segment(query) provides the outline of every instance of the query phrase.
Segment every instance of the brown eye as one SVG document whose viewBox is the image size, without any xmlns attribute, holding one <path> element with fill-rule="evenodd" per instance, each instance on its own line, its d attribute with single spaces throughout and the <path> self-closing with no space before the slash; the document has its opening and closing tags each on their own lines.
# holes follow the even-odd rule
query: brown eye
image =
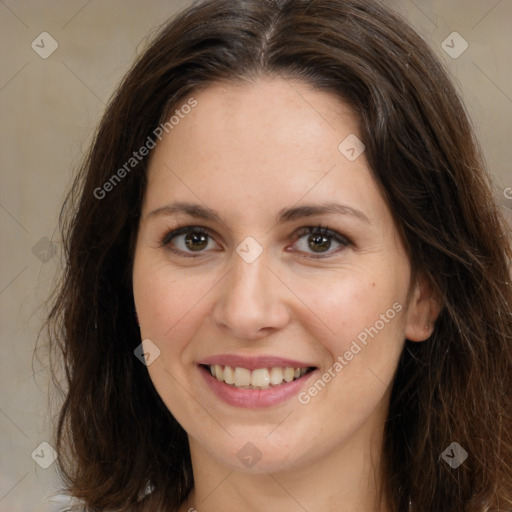
<svg viewBox="0 0 512 512">
<path fill-rule="evenodd" d="M 327 237 L 323 235 L 310 235 L 308 238 L 308 246 L 315 252 L 323 252 L 328 250 L 331 246 L 331 240 Z"/>
<path fill-rule="evenodd" d="M 320 226 L 309 226 L 300 229 L 296 235 L 296 241 L 294 245 L 294 250 L 298 252 L 304 253 L 310 257 L 315 258 L 327 257 L 334 254 L 351 245 L 350 240 L 336 231 Z"/>
<path fill-rule="evenodd" d="M 204 228 L 197 226 L 187 226 L 172 231 L 165 235 L 162 241 L 162 246 L 166 247 L 176 253 L 185 256 L 195 256 L 194 253 L 198 256 L 202 253 L 208 252 L 212 249 L 219 249 L 219 247 L 210 233 Z"/>
<path fill-rule="evenodd" d="M 188 248 L 193 251 L 200 251 L 204 249 L 208 244 L 208 235 L 200 233 L 190 233 L 185 236 L 185 243 Z"/>
</svg>

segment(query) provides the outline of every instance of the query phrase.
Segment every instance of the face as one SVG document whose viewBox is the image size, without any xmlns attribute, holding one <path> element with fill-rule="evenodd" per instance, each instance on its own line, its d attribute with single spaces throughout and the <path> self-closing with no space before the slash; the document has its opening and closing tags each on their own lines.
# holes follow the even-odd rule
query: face
<svg viewBox="0 0 512 512">
<path fill-rule="evenodd" d="M 391 215 L 366 162 L 364 152 L 357 158 L 358 121 L 350 108 L 335 97 L 298 82 L 261 79 L 252 83 L 214 85 L 194 95 L 197 106 L 174 126 L 152 152 L 148 173 L 148 184 L 141 215 L 133 269 L 133 290 L 144 348 L 161 352 L 148 367 L 150 377 L 164 402 L 189 435 L 192 453 L 244 471 L 276 471 L 308 466 L 355 446 L 363 447 L 380 435 L 387 413 L 390 387 L 405 338 L 419 341 L 428 337 L 429 312 L 424 285 L 411 278 L 410 265 Z"/>
</svg>

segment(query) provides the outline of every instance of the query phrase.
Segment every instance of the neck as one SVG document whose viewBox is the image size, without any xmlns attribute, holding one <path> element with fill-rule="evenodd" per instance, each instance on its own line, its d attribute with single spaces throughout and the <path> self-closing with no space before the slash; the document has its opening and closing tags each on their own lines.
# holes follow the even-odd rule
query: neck
<svg viewBox="0 0 512 512">
<path fill-rule="evenodd" d="M 353 438 L 329 453 L 315 459 L 310 458 L 307 463 L 294 465 L 293 469 L 275 472 L 243 472 L 214 458 L 190 438 L 191 453 L 194 472 L 195 487 L 178 512 L 238 512 L 242 509 L 246 512 L 265 512 L 272 510 L 331 512 L 390 512 L 382 487 L 383 477 L 381 452 L 383 429 L 379 433 L 359 432 Z"/>
</svg>

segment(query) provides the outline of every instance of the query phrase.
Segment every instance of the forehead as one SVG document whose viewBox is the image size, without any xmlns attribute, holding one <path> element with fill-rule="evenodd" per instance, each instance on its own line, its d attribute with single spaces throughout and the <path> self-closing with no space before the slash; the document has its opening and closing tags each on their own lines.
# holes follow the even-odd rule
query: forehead
<svg viewBox="0 0 512 512">
<path fill-rule="evenodd" d="M 262 157 L 277 158 L 276 147 L 287 151 L 285 157 L 290 159 L 289 149 L 300 148 L 302 156 L 313 155 L 316 148 L 325 150 L 330 144 L 330 153 L 336 154 L 340 136 L 358 133 L 358 119 L 349 106 L 333 95 L 317 90 L 306 84 L 288 79 L 259 79 L 253 82 L 239 82 L 217 83 L 194 95 L 198 106 L 174 127 L 169 138 L 169 146 L 180 146 L 183 141 L 191 137 L 201 143 L 197 154 L 219 157 L 234 156 L 237 150 L 241 153 L 250 150 L 258 149 Z M 303 146 L 303 142 L 308 142 L 308 146 Z"/>
<path fill-rule="evenodd" d="M 340 144 L 349 137 L 359 136 L 358 120 L 351 108 L 334 95 L 316 90 L 304 83 L 282 79 L 260 79 L 253 82 L 215 84 L 193 95 L 198 105 L 187 114 L 164 137 L 152 154 L 149 169 L 146 209 L 155 208 L 172 199 L 189 200 L 203 199 L 213 208 L 230 208 L 235 215 L 237 205 L 244 204 L 248 208 L 262 207 L 267 210 L 281 210 L 284 204 L 296 203 L 307 195 L 308 200 L 365 202 L 370 217 L 378 216 L 382 201 L 363 154 L 352 162 L 340 150 Z"/>
</svg>

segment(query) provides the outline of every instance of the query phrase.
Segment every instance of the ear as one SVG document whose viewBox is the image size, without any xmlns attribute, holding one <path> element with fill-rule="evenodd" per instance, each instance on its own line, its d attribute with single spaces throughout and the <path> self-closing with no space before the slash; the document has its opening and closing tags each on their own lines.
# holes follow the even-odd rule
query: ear
<svg viewBox="0 0 512 512">
<path fill-rule="evenodd" d="M 414 287 L 411 291 L 410 296 L 405 333 L 406 338 L 411 341 L 418 342 L 424 341 L 430 337 L 434 330 L 434 325 L 439 315 L 441 308 L 441 304 L 439 299 L 435 294 L 432 286 L 425 276 L 417 277 Z"/>
</svg>

